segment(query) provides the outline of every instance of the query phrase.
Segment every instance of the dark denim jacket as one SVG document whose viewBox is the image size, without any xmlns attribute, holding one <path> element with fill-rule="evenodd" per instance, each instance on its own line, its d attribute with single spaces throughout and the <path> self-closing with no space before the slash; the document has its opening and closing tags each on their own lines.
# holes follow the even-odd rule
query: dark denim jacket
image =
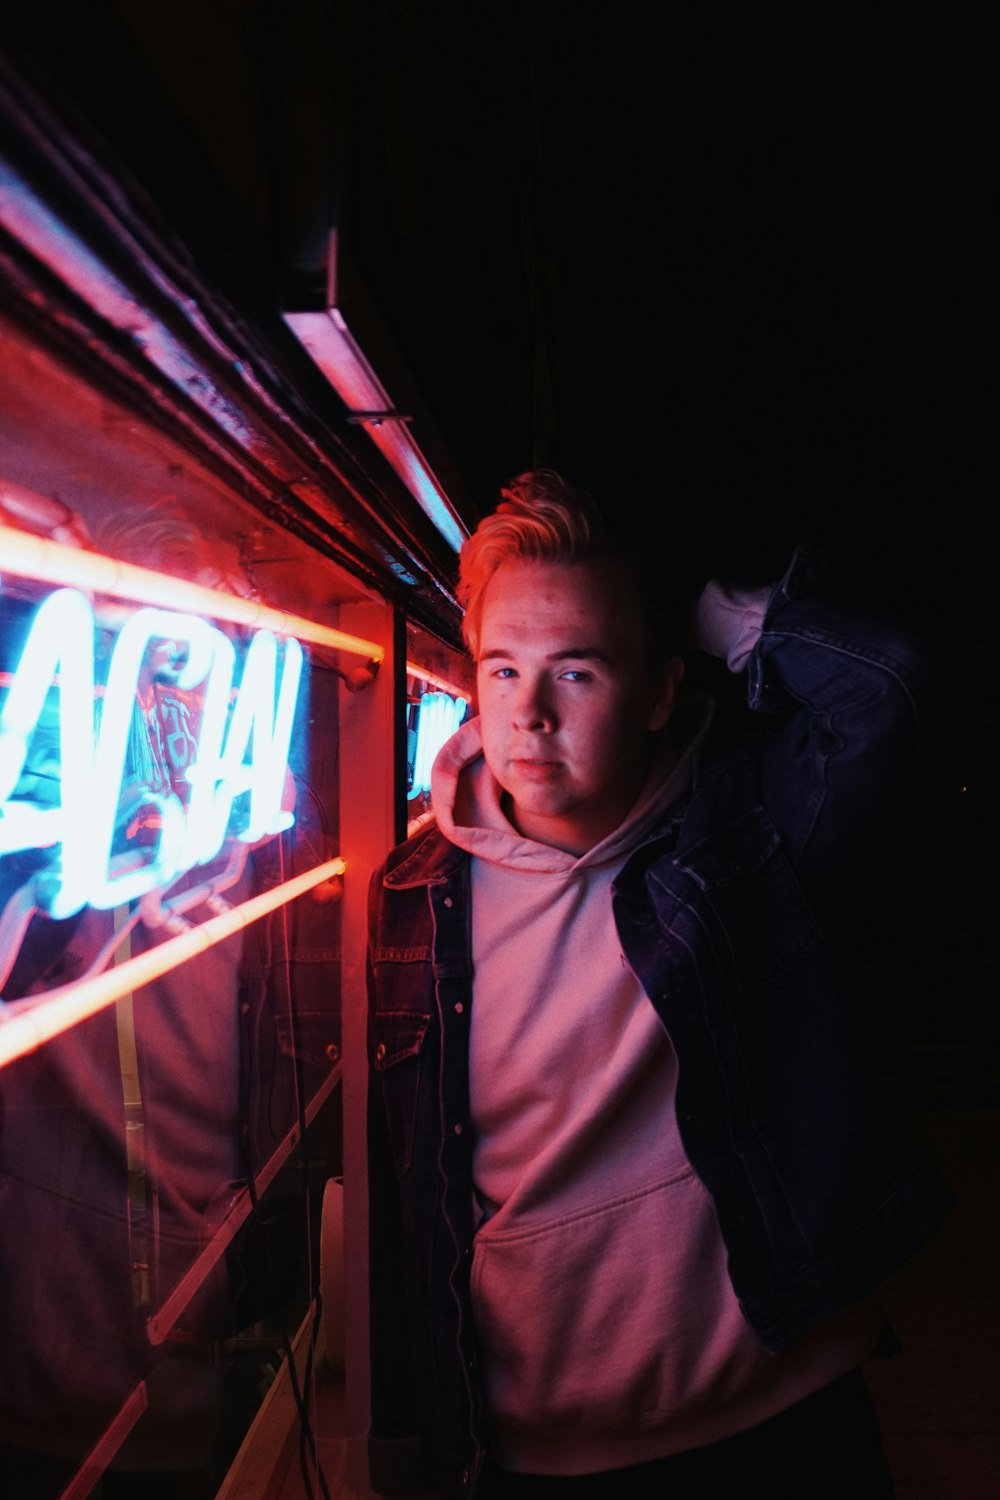
<svg viewBox="0 0 1000 1500">
<path fill-rule="evenodd" d="M 677 1120 L 688 1158 L 713 1197 L 729 1256 L 730 1277 L 746 1318 L 768 1348 L 779 1350 L 826 1316 L 876 1288 L 936 1227 L 949 1198 L 913 1147 L 882 1122 L 873 1106 L 827 950 L 807 894 L 837 874 L 896 806 L 916 767 L 927 688 L 925 666 L 901 632 L 858 617 L 829 586 L 833 569 L 823 554 L 802 546 L 772 600 L 749 667 L 750 707 L 782 715 L 740 743 L 709 743 L 699 758 L 692 792 L 628 859 L 613 886 L 613 906 L 623 950 L 665 1026 L 679 1059 Z M 430 826 L 393 852 L 371 884 L 370 1124 L 373 1384 L 371 1451 L 373 1485 L 387 1492 L 441 1482 L 458 1494 L 474 1486 L 483 1455 L 482 1393 L 468 1287 L 474 1235 L 467 1046 L 472 1003 L 469 858 Z"/>
</svg>

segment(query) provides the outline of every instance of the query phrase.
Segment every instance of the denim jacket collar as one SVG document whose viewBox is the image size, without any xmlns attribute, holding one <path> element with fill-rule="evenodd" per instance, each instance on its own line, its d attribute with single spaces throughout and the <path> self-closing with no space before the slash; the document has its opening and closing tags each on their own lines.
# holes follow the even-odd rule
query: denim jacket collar
<svg viewBox="0 0 1000 1500">
<path fill-rule="evenodd" d="M 426 886 L 448 880 L 458 873 L 469 857 L 466 853 L 450 843 L 440 832 L 436 824 L 430 824 L 426 834 L 399 864 L 387 871 L 382 882 L 387 888 L 404 889 Z"/>
</svg>

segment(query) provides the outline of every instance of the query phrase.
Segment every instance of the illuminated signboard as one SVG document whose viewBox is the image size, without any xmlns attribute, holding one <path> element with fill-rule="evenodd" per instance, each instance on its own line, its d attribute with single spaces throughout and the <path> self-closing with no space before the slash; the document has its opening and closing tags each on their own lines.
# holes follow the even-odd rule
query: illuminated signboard
<svg viewBox="0 0 1000 1500">
<path fill-rule="evenodd" d="M 432 766 L 440 749 L 462 723 L 468 704 L 464 698 L 456 698 L 444 692 L 431 692 L 422 694 L 418 705 L 412 779 L 408 794 L 409 800 L 429 793 Z"/>
<path fill-rule="evenodd" d="M 217 857 L 227 837 L 250 844 L 289 827 L 295 819 L 286 798 L 288 756 L 303 668 L 303 649 L 296 638 L 280 639 L 269 629 L 254 630 L 245 646 L 197 615 L 145 606 L 128 615 L 105 661 L 105 640 L 88 597 L 75 588 L 59 588 L 36 607 L 0 709 L 0 857 L 32 849 L 48 854 L 34 880 L 32 899 L 53 918 L 66 918 L 87 905 L 106 909 L 134 899 Z"/>
</svg>

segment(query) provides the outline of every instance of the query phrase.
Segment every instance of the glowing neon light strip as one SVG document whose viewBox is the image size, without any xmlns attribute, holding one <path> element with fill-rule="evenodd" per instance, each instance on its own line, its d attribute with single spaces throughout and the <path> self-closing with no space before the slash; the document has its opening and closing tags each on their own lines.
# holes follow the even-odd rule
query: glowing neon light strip
<svg viewBox="0 0 1000 1500">
<path fill-rule="evenodd" d="M 331 305 L 324 311 L 282 313 L 286 323 L 350 410 L 360 416 L 366 431 L 452 549 L 457 553 L 469 533 L 412 434 L 406 421 L 393 411 L 390 398 L 336 305 Z"/>
<path fill-rule="evenodd" d="M 128 1397 L 88 1454 L 68 1485 L 60 1494 L 59 1500 L 86 1500 L 131 1431 L 149 1406 L 146 1382 L 141 1380 Z"/>
<path fill-rule="evenodd" d="M 80 549 L 0 525 L 0 567 L 32 580 L 82 588 L 143 604 L 169 608 L 252 627 L 268 629 L 277 634 L 356 653 L 378 662 L 384 658 L 385 648 L 376 643 L 254 601 Z"/>
<path fill-rule="evenodd" d="M 471 702 L 471 693 L 461 688 L 442 677 L 408 660 L 406 664 L 406 670 L 409 675 L 444 691 L 453 697 L 462 699 L 467 703 Z"/>
<path fill-rule="evenodd" d="M 345 871 L 346 863 L 340 856 L 251 899 L 99 975 L 50 991 L 47 995 L 11 1002 L 0 1012 L 0 1067 L 35 1050 L 40 1046 L 108 1006 L 124 994 L 136 990 L 302 894 Z"/>
<path fill-rule="evenodd" d="M 422 695 L 418 712 L 417 741 L 412 784 L 409 794 L 409 800 L 430 791 L 432 765 L 440 749 L 457 729 L 464 713 L 465 704 L 443 693 L 434 692 Z"/>
<path fill-rule="evenodd" d="M 146 1329 L 151 1345 L 161 1344 L 214 1267 L 233 1241 L 238 1231 L 253 1211 L 256 1200 L 262 1196 L 301 1139 L 300 1127 L 297 1120 L 254 1180 L 254 1197 L 246 1187 L 238 1194 L 221 1224 L 157 1311 L 147 1320 Z M 310 1125 L 341 1077 L 343 1064 L 337 1064 L 312 1097 L 305 1111 L 306 1127 Z"/>
</svg>

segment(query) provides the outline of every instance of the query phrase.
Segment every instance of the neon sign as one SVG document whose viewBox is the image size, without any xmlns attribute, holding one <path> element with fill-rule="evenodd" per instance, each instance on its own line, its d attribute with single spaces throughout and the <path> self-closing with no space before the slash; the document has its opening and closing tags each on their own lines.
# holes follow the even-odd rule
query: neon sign
<svg viewBox="0 0 1000 1500">
<path fill-rule="evenodd" d="M 34 877 L 33 899 L 54 918 L 67 918 L 87 905 L 105 909 L 130 901 L 217 857 L 227 836 L 251 844 L 292 825 L 295 816 L 283 806 L 289 750 L 303 667 L 303 649 L 294 637 L 280 642 L 270 629 L 253 633 L 238 672 L 237 650 L 227 634 L 198 616 L 150 606 L 131 614 L 114 643 L 102 688 L 96 680 L 97 623 L 89 600 L 75 588 L 60 588 L 36 609 L 0 712 L 0 856 L 26 850 L 53 850 L 49 864 Z M 184 762 L 173 778 L 143 773 L 135 742 L 141 704 L 155 704 L 158 684 L 167 681 L 174 692 L 174 738 L 185 747 Z M 122 837 L 123 810 L 128 819 L 131 841 Z"/>
<path fill-rule="evenodd" d="M 412 783 L 408 795 L 409 800 L 429 792 L 432 765 L 440 749 L 461 724 L 468 704 L 464 698 L 454 698 L 442 691 L 423 694 L 419 701 Z"/>
</svg>

